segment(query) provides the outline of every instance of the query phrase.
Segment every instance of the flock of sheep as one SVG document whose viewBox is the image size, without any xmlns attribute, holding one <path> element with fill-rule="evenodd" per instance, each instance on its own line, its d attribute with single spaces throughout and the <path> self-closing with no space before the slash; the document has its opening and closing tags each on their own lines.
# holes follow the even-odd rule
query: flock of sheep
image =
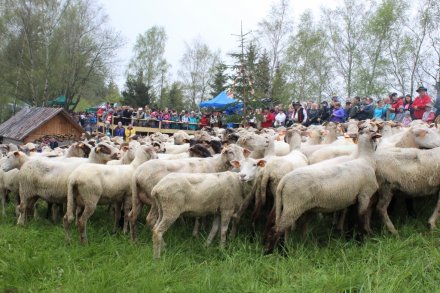
<svg viewBox="0 0 440 293">
<path fill-rule="evenodd" d="M 65 212 L 63 219 L 66 241 L 70 241 L 70 225 L 75 218 L 81 242 L 87 242 L 86 225 L 98 205 L 110 205 L 114 212 L 114 233 L 123 214 L 123 233 L 130 231 L 132 240 L 137 240 L 136 222 L 144 205 L 150 207 L 146 221 L 152 232 L 154 258 L 160 258 L 164 244 L 163 235 L 180 216 L 189 215 L 195 217 L 194 236 L 198 236 L 200 223 L 208 215 L 213 215 L 212 227 L 206 241 L 207 245 L 220 233 L 220 245 L 224 247 L 229 226 L 231 226 L 230 237 L 234 237 L 240 219 L 254 200 L 253 221 L 260 219 L 269 198 L 274 203 L 266 217 L 266 227 L 264 233 L 266 252 L 272 252 L 298 223 L 302 221 L 304 232 L 310 215 L 318 213 L 333 213 L 333 223 L 342 231 L 346 222 L 347 210 L 357 209 L 357 228 L 361 234 L 371 234 L 371 216 L 374 208 L 378 211 L 383 222 L 392 234 L 398 233 L 388 214 L 388 207 L 394 195 L 411 198 L 438 194 L 440 187 L 440 133 L 437 128 L 417 121 L 408 129 L 392 122 L 366 120 L 306 127 L 296 125 L 287 129 L 204 129 L 193 137 L 180 130 L 171 137 L 157 133 L 125 143 L 118 138 L 103 137 L 98 141 L 93 140 L 77 142 L 63 150 L 36 152 L 28 147 L 20 150 L 15 145 L 0 145 L 4 157 L 0 161 L 0 187 L 3 191 L 2 200 L 2 212 L 5 217 L 6 199 L 10 191 L 16 194 L 17 224 L 23 224 L 36 212 L 35 205 L 39 199 L 46 201 L 54 222 L 60 210 Z M 428 222 L 433 230 L 440 210 L 440 198 Z"/>
</svg>

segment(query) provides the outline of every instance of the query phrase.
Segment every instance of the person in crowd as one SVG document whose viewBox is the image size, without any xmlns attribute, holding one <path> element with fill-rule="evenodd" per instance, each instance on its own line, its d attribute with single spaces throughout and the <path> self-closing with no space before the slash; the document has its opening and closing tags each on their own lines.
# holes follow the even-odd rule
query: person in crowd
<svg viewBox="0 0 440 293">
<path fill-rule="evenodd" d="M 114 136 L 118 136 L 124 138 L 125 134 L 125 130 L 122 124 L 122 122 L 118 122 L 118 124 L 117 126 L 114 130 Z"/>
<path fill-rule="evenodd" d="M 413 116 L 413 110 L 412 105 L 413 101 L 412 100 L 412 96 L 409 94 L 407 94 L 404 99 L 403 102 L 403 104 L 405 111 L 410 111 L 411 116 Z"/>
<path fill-rule="evenodd" d="M 389 110 L 391 106 L 391 101 L 390 96 L 386 96 L 383 100 L 384 104 L 385 111 L 386 111 L 384 120 L 387 121 L 391 120 L 390 119 L 390 112 Z"/>
<path fill-rule="evenodd" d="M 53 150 L 59 146 L 58 141 L 53 137 L 51 137 L 49 141 L 49 145 L 52 150 Z"/>
<path fill-rule="evenodd" d="M 130 138 L 136 134 L 135 129 L 134 129 L 132 124 L 130 123 L 125 130 L 125 141 L 128 142 L 132 139 Z"/>
<path fill-rule="evenodd" d="M 168 121 L 171 121 L 171 114 L 169 110 L 167 109 L 165 109 L 162 115 L 162 128 L 167 129 L 171 128 L 170 127 L 170 122 Z"/>
<path fill-rule="evenodd" d="M 132 114 L 132 109 L 129 107 L 127 106 L 123 108 L 122 115 L 122 121 L 125 126 L 131 123 Z"/>
<path fill-rule="evenodd" d="M 429 95 L 427 94 L 427 90 L 424 86 L 420 86 L 416 91 L 419 95 L 415 98 L 412 105 L 414 112 L 413 117 L 414 115 L 414 119 L 422 119 L 423 116 L 425 112 L 425 107 L 427 104 L 431 104 L 431 99 Z"/>
<path fill-rule="evenodd" d="M 262 119 L 261 127 L 263 128 L 267 128 L 272 127 L 272 125 L 274 122 L 275 117 L 273 115 L 269 110 L 269 108 L 265 108 L 264 111 Z"/>
<path fill-rule="evenodd" d="M 302 105 L 298 102 L 294 102 L 293 104 L 294 108 L 294 114 L 293 119 L 294 123 L 307 124 L 308 117 L 307 116 L 307 112 Z"/>
<path fill-rule="evenodd" d="M 352 106 L 352 105 L 351 101 L 346 101 L 346 103 L 344 108 L 345 118 L 344 116 L 344 121 L 347 121 L 349 118 L 349 114 L 351 110 Z"/>
<path fill-rule="evenodd" d="M 308 121 L 307 126 L 312 125 L 319 125 L 321 121 L 322 110 L 320 109 L 317 103 L 313 103 L 312 102 L 311 107 L 307 112 Z"/>
<path fill-rule="evenodd" d="M 181 118 L 181 123 L 182 121 L 181 128 L 184 129 L 188 129 L 189 116 L 189 112 L 188 111 L 184 111 L 184 115 Z"/>
<path fill-rule="evenodd" d="M 218 112 L 213 112 L 211 117 L 210 119 L 210 123 L 211 127 L 219 127 L 220 119 L 219 114 L 218 116 Z"/>
<path fill-rule="evenodd" d="M 191 114 L 189 118 L 189 123 L 190 123 L 188 127 L 190 131 L 191 130 L 196 130 L 197 128 L 197 126 L 199 121 L 197 116 L 195 112 L 193 112 L 195 111 L 191 112 Z"/>
<path fill-rule="evenodd" d="M 352 107 L 351 107 L 349 115 L 349 119 L 358 119 L 357 116 L 360 110 L 361 103 L 360 102 L 360 98 L 359 96 L 355 96 L 353 99 L 352 103 Z"/>
<path fill-rule="evenodd" d="M 105 108 L 106 107 L 100 107 L 97 111 L 97 118 L 101 123 L 103 120 L 103 116 Z"/>
<path fill-rule="evenodd" d="M 409 127 L 412 121 L 411 115 L 410 111 L 405 111 L 404 114 L 404 118 L 402 120 L 402 125 L 405 127 Z"/>
<path fill-rule="evenodd" d="M 111 124 L 113 119 L 113 109 L 111 108 L 107 111 L 109 112 L 106 112 L 104 119 L 105 123 Z"/>
<path fill-rule="evenodd" d="M 284 126 L 286 121 L 286 114 L 285 114 L 283 109 L 281 108 L 278 109 L 278 113 L 275 117 L 275 121 L 274 126 L 277 127 Z"/>
<path fill-rule="evenodd" d="M 429 103 L 425 105 L 425 110 L 422 116 L 422 121 L 423 121 L 429 124 L 433 123 L 433 122 L 435 119 L 435 114 L 433 110 L 432 112 L 432 104 Z"/>
<path fill-rule="evenodd" d="M 386 116 L 387 109 L 385 107 L 383 100 L 378 100 L 376 107 L 374 109 L 374 113 L 373 118 L 378 119 L 385 120 Z"/>
<path fill-rule="evenodd" d="M 401 123 L 403 121 L 404 115 L 405 110 L 403 105 L 401 105 L 401 107 L 400 105 L 396 114 L 395 113 L 394 121 L 397 122 Z"/>
<path fill-rule="evenodd" d="M 358 114 L 357 114 L 355 119 L 362 120 L 370 119 L 373 117 L 374 111 L 373 99 L 370 97 L 363 97 L 361 106 L 360 106 Z"/>
<path fill-rule="evenodd" d="M 321 112 L 320 123 L 322 123 L 329 120 L 331 114 L 329 106 L 327 101 L 323 101 L 322 103 L 321 101 Z"/>
<path fill-rule="evenodd" d="M 329 121 L 334 122 L 340 123 L 344 122 L 345 116 L 345 112 L 343 108 L 342 109 L 341 104 L 340 102 L 336 102 L 332 105 L 334 106 L 332 114 Z"/>
<path fill-rule="evenodd" d="M 203 114 L 199 122 L 200 128 L 204 128 L 203 127 L 208 125 L 209 124 L 209 120 L 207 118 L 206 114 Z"/>
<path fill-rule="evenodd" d="M 171 125 L 171 129 L 180 129 L 180 124 L 177 122 L 180 122 L 179 116 L 176 110 L 172 110 L 171 117 L 171 121 L 172 121 Z"/>
</svg>

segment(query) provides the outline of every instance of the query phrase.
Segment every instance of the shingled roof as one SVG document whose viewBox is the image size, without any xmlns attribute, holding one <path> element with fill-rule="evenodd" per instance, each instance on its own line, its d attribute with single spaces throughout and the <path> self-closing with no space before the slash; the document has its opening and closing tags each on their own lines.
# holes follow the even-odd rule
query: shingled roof
<svg viewBox="0 0 440 293">
<path fill-rule="evenodd" d="M 0 126 L 0 136 L 20 141 L 26 137 L 32 132 L 41 126 L 60 113 L 76 127 L 82 132 L 83 130 L 63 108 L 55 108 L 35 107 L 30 108 L 26 108 L 18 112 L 18 113 L 2 124 Z"/>
</svg>

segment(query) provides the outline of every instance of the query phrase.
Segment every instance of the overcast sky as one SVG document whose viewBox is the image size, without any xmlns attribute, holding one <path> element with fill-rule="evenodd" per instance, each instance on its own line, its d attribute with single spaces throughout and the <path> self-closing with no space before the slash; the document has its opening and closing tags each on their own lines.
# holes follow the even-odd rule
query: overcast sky
<svg viewBox="0 0 440 293">
<path fill-rule="evenodd" d="M 237 48 L 237 38 L 231 35 L 240 33 L 240 24 L 242 20 L 244 32 L 257 29 L 257 23 L 267 15 L 274 0 L 99 0 L 109 17 L 109 23 L 115 30 L 120 32 L 125 44 L 118 52 L 119 67 L 116 73 L 115 80 L 120 87 L 125 83 L 125 69 L 132 55 L 132 49 L 138 35 L 155 25 L 163 26 L 168 36 L 166 47 L 165 57 L 172 66 L 173 80 L 177 79 L 176 73 L 179 67 L 179 62 L 184 51 L 184 41 L 189 43 L 196 38 L 200 38 L 213 50 L 220 49 L 223 57 L 228 53 Z M 321 6 L 334 7 L 339 0 L 290 0 L 291 13 L 296 21 L 305 9 L 311 9 L 316 17 L 319 13 Z"/>
</svg>

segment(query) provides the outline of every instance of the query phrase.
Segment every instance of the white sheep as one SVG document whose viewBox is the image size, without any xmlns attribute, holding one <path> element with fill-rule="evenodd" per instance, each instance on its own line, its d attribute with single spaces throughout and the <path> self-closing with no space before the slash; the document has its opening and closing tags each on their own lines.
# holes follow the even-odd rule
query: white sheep
<svg viewBox="0 0 440 293">
<path fill-rule="evenodd" d="M 18 224 L 24 224 L 27 217 L 37 200 L 41 198 L 50 203 L 56 203 L 61 204 L 67 202 L 67 183 L 68 177 L 79 165 L 90 162 L 102 164 L 119 157 L 119 150 L 106 143 L 99 143 L 91 152 L 88 159 L 73 158 L 63 161 L 57 161 L 41 158 L 32 160 L 22 152 L 14 152 L 10 153 L 2 167 L 5 172 L 15 168 L 20 169 L 19 176 L 20 210 L 20 215 L 18 219 Z"/>
<path fill-rule="evenodd" d="M 155 258 L 159 258 L 163 244 L 162 236 L 180 215 L 188 213 L 194 216 L 205 216 L 211 214 L 215 215 L 213 226 L 205 244 L 210 245 L 217 232 L 219 225 L 221 238 L 220 243 L 221 247 L 224 246 L 229 223 L 235 211 L 238 209 L 245 197 L 243 183 L 251 181 L 255 179 L 255 175 L 259 167 L 264 167 L 265 160 L 256 160 L 248 158 L 244 160 L 231 162 L 235 167 L 241 169 L 238 174 L 230 171 L 218 173 L 204 174 L 206 173 L 171 173 L 166 176 L 156 184 L 152 191 L 152 196 L 155 200 L 159 214 L 158 220 L 153 229 L 153 249 Z"/>
<path fill-rule="evenodd" d="M 244 158 L 245 154 L 245 150 L 237 145 L 230 145 L 225 147 L 221 154 L 211 158 L 191 158 L 175 160 L 153 160 L 143 163 L 134 173 L 132 179 L 132 209 L 129 216 L 131 236 L 134 241 L 137 237 L 136 232 L 136 221 L 143 205 L 147 204 L 152 206 L 147 217 L 147 223 L 152 227 L 156 223 L 157 217 L 157 210 L 151 196 L 151 192 L 154 186 L 165 176 L 170 173 L 190 173 L 194 172 L 203 173 L 214 173 L 226 171 L 231 168 L 230 162 L 234 160 L 240 160 Z"/>
<path fill-rule="evenodd" d="M 325 161 L 319 164 L 296 169 L 282 178 L 277 188 L 275 200 L 276 212 L 276 225 L 268 243 L 267 252 L 271 252 L 283 232 L 290 227 L 295 227 L 296 222 L 300 216 L 309 211 L 318 212 L 335 212 L 343 209 L 357 202 L 358 206 L 359 217 L 362 222 L 361 228 L 366 232 L 370 232 L 370 228 L 367 224 L 367 211 L 371 198 L 378 188 L 375 171 L 374 149 L 373 140 L 379 136 L 375 134 L 364 134 L 359 137 L 358 145 L 359 149 L 357 158 L 340 164 L 326 164 Z"/>
<path fill-rule="evenodd" d="M 397 230 L 389 217 L 387 209 L 390 202 L 393 197 L 393 191 L 398 190 L 402 192 L 408 197 L 422 197 L 437 194 L 439 194 L 439 198 L 432 214 L 428 221 L 430 228 L 434 230 L 440 210 L 440 148 L 438 147 L 431 149 L 425 150 L 414 148 L 401 148 L 387 146 L 389 147 L 378 148 L 375 155 L 377 163 L 377 179 L 380 185 L 379 194 L 379 200 L 376 207 L 384 223 L 390 232 L 394 234 L 398 234 Z"/>
<path fill-rule="evenodd" d="M 115 222 L 113 229 L 114 234 L 120 217 L 120 205 L 123 204 L 124 208 L 124 225 L 123 232 L 126 233 L 128 226 L 128 216 L 131 206 L 131 189 L 130 184 L 132 175 L 136 168 L 145 162 L 151 159 L 157 159 L 157 156 L 152 146 L 140 146 L 136 151 L 135 158 L 130 164 L 116 166 L 112 165 L 84 164 L 77 167 L 71 174 L 68 179 L 67 211 L 64 217 L 64 225 L 66 240 L 70 242 L 69 229 L 69 225 L 73 221 L 76 208 L 77 205 L 83 210 L 78 219 L 78 225 L 81 242 L 87 242 L 86 227 L 88 219 L 95 211 L 97 204 L 119 204 L 119 208 L 116 208 Z"/>
</svg>

